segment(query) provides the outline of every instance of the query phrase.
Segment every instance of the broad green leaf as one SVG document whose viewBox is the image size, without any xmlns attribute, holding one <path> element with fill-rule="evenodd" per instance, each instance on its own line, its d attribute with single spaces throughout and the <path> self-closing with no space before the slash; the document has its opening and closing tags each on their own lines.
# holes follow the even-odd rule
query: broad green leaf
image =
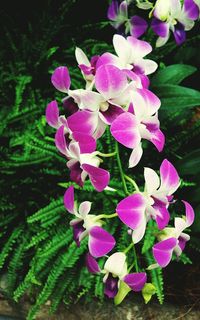
<svg viewBox="0 0 200 320">
<path fill-rule="evenodd" d="M 171 65 L 159 70 L 158 71 L 154 76 L 152 79 L 152 86 L 157 86 L 164 84 L 172 84 L 176 85 L 180 83 L 186 78 L 192 74 L 197 70 L 195 67 L 189 65 L 181 64 L 173 64 L 175 65 Z"/>
<path fill-rule="evenodd" d="M 151 283 L 146 283 L 142 290 L 142 294 L 146 305 L 151 299 L 152 297 L 156 292 L 156 290 L 155 286 Z"/>
<path fill-rule="evenodd" d="M 161 104 L 160 113 L 164 117 L 171 113 L 180 113 L 187 111 L 196 106 L 200 106 L 200 92 L 196 90 L 185 87 L 174 85 L 162 85 L 155 87 L 154 91 L 161 100 Z"/>
<path fill-rule="evenodd" d="M 196 175 L 200 173 L 200 149 L 198 149 L 193 151 L 188 154 L 182 159 L 177 162 L 177 167 L 182 175 L 186 174 L 189 175 Z"/>
</svg>

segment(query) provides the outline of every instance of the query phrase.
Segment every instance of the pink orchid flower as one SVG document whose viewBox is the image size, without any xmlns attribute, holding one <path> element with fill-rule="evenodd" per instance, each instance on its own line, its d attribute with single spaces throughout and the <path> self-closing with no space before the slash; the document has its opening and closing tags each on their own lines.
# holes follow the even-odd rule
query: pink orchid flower
<svg viewBox="0 0 200 320">
<path fill-rule="evenodd" d="M 93 56 L 90 62 L 83 50 L 77 47 L 75 51 L 75 56 L 79 67 L 82 72 L 84 78 L 86 82 L 86 89 L 92 89 L 92 87 L 94 83 L 94 78 L 96 71 L 96 66 L 99 56 Z"/>
<path fill-rule="evenodd" d="M 157 263 L 161 268 L 165 267 L 170 263 L 172 256 L 173 252 L 179 257 L 184 249 L 187 241 L 189 241 L 190 237 L 189 235 L 183 232 L 186 228 L 190 227 L 194 221 L 194 211 L 190 204 L 186 201 L 182 201 L 184 204 L 186 212 L 186 216 L 181 218 L 179 217 L 175 217 L 174 227 L 168 227 L 162 230 L 161 234 L 159 235 L 159 239 L 163 240 L 159 242 L 153 246 L 153 254 L 155 259 Z"/>
<path fill-rule="evenodd" d="M 86 264 L 89 272 L 93 273 L 97 273 L 101 272 L 101 273 L 105 274 L 103 280 L 105 286 L 104 293 L 110 298 L 114 298 L 117 294 L 120 287 L 120 282 L 124 282 L 135 292 L 141 291 L 146 283 L 147 277 L 145 272 L 129 273 L 128 274 L 128 270 L 125 253 L 121 252 L 117 252 L 108 257 L 105 263 L 103 270 L 100 269 L 95 259 L 88 253 L 86 259 Z"/>
<path fill-rule="evenodd" d="M 64 197 L 64 204 L 69 213 L 73 214 L 76 218 L 71 221 L 70 224 L 73 229 L 74 240 L 79 247 L 81 241 L 88 235 L 88 246 L 90 254 L 96 258 L 101 257 L 111 251 L 115 245 L 115 240 L 112 235 L 110 235 L 105 229 L 101 228 L 102 222 L 97 218 L 99 217 L 88 213 L 91 211 L 91 202 L 85 201 L 81 203 L 78 210 L 74 201 L 74 187 L 72 186 L 66 190 Z"/>
<path fill-rule="evenodd" d="M 113 40 L 113 45 L 117 56 L 113 54 L 109 53 L 105 53 L 98 59 L 97 66 L 108 64 L 110 65 L 114 65 L 122 70 L 127 70 L 139 78 L 141 82 L 143 87 L 146 88 L 149 86 L 149 81 L 147 75 L 153 73 L 157 68 L 157 63 L 152 60 L 148 59 L 144 59 L 145 56 L 149 54 L 152 50 L 151 46 L 148 42 L 141 40 L 137 39 L 132 36 L 127 37 L 127 39 L 120 35 L 114 35 Z"/>
<path fill-rule="evenodd" d="M 160 107 L 160 101 L 155 94 L 150 91 L 146 89 L 137 89 L 132 92 L 132 102 L 130 105 L 128 112 L 122 114 L 118 116 L 116 120 L 112 122 L 111 129 L 111 133 L 116 140 L 128 148 L 133 149 L 129 159 L 129 168 L 136 166 L 140 160 L 142 156 L 143 151 L 142 146 L 142 139 L 146 139 L 152 142 L 156 147 L 159 152 L 161 152 L 164 146 L 165 140 L 164 136 L 162 132 L 159 127 L 159 122 L 157 112 Z"/>
<path fill-rule="evenodd" d="M 148 26 L 146 21 L 142 18 L 137 15 L 132 16 L 129 20 L 128 15 L 128 5 L 130 1 L 122 1 L 119 5 L 118 1 L 114 0 L 113 0 L 109 6 L 107 14 L 108 19 L 111 21 L 111 25 L 120 32 L 121 30 L 125 30 L 125 34 L 128 34 L 130 31 L 130 34 L 136 38 L 140 37 L 146 30 Z"/>
<path fill-rule="evenodd" d="M 135 81 L 128 81 L 128 76 L 120 69 L 112 65 L 102 65 L 97 69 L 95 77 L 95 85 L 97 92 L 82 89 L 76 90 L 69 90 L 69 94 L 79 106 L 80 112 L 75 114 L 68 118 L 68 124 L 72 131 L 74 131 L 77 125 L 82 132 L 86 132 L 85 123 L 87 126 L 87 131 L 94 136 L 92 137 L 99 138 L 103 134 L 107 125 L 111 125 L 118 116 L 123 113 L 125 108 L 130 104 L 132 93 L 136 86 Z M 90 128 L 88 128 L 88 124 L 90 124 Z"/>
<path fill-rule="evenodd" d="M 154 18 L 152 22 L 152 30 L 160 37 L 157 39 L 156 46 L 158 47 L 163 46 L 168 40 L 170 36 L 170 30 L 173 33 L 175 40 L 178 45 L 182 44 L 186 38 L 186 32 L 192 29 L 194 25 L 194 20 L 198 19 L 199 15 L 199 8 L 195 1 L 191 0 L 184 0 L 183 5 L 180 0 L 157 0 L 153 12 Z"/>
<path fill-rule="evenodd" d="M 85 140 L 85 137 L 81 135 L 83 134 L 75 133 L 73 135 L 77 141 L 78 140 L 81 142 L 73 141 L 68 142 L 65 137 L 65 129 L 62 125 L 58 130 L 55 137 L 55 142 L 58 149 L 68 159 L 67 166 L 71 170 L 70 176 L 71 180 L 77 183 L 78 185 L 83 186 L 85 180 L 88 175 L 91 182 L 95 189 L 100 192 L 106 188 L 109 182 L 110 176 L 109 172 L 103 169 L 99 168 L 100 162 L 100 158 L 96 157 L 96 152 L 93 152 L 95 147 L 94 140 L 91 136 L 90 138 L 91 140 L 88 139 L 88 135 Z M 82 147 L 82 153 L 80 147 Z"/>
<path fill-rule="evenodd" d="M 65 116 L 60 116 L 58 106 L 56 101 L 52 101 L 47 105 L 46 112 L 46 119 L 48 124 L 52 127 L 57 129 L 56 137 L 55 138 L 55 142 L 57 147 L 60 152 L 68 157 L 70 157 L 69 152 L 67 152 L 67 147 L 69 146 L 70 142 L 75 142 L 75 141 L 79 143 L 80 151 L 82 153 L 89 153 L 95 151 L 96 147 L 96 142 L 94 138 L 90 135 L 84 132 L 80 132 L 78 127 L 73 130 L 73 131 L 69 128 L 68 121 Z M 70 104 L 69 99 L 64 102 L 68 102 L 67 107 L 68 109 Z M 73 110 L 72 113 L 74 112 Z"/>
<path fill-rule="evenodd" d="M 165 159 L 162 163 L 160 169 L 160 179 L 155 171 L 149 168 L 145 168 L 144 173 L 145 183 L 145 187 L 144 192 L 136 193 L 127 197 L 120 202 L 117 207 L 116 211 L 120 219 L 124 223 L 133 230 L 132 235 L 132 239 L 134 243 L 138 243 L 143 237 L 146 229 L 147 222 L 151 219 L 155 220 L 160 230 L 164 229 L 168 223 L 170 216 L 168 211 L 168 207 L 172 198 L 173 198 L 173 194 L 177 189 L 179 185 L 179 177 L 175 168 L 169 161 Z"/>
</svg>

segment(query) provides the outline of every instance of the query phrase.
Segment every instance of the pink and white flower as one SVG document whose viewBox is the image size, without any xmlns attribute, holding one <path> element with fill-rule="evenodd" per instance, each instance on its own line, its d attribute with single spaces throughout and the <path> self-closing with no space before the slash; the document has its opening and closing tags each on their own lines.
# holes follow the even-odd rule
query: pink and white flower
<svg viewBox="0 0 200 320">
<path fill-rule="evenodd" d="M 57 147 L 59 151 L 67 157 L 70 158 L 70 153 L 68 148 L 70 143 L 77 142 L 78 142 L 81 154 L 82 153 L 90 153 L 96 150 L 96 141 L 90 134 L 84 133 L 88 131 L 87 130 L 82 132 L 78 131 L 80 127 L 75 127 L 74 130 L 69 129 L 68 120 L 70 117 L 67 120 L 65 116 L 60 116 L 58 106 L 56 101 L 52 101 L 47 105 L 46 112 L 46 119 L 48 124 L 54 128 L 58 129 L 57 130 L 55 137 L 55 142 Z M 87 126 L 87 123 L 84 124 Z"/>
<path fill-rule="evenodd" d="M 152 29 L 159 37 L 156 42 L 156 46 L 159 47 L 165 44 L 168 40 L 170 36 L 170 30 L 173 33 L 175 40 L 178 45 L 182 44 L 186 40 L 186 35 L 185 31 L 188 31 L 192 29 L 194 25 L 194 20 L 198 19 L 199 13 L 199 9 L 197 4 L 192 0 L 185 0 L 182 5 L 180 0 L 157 0 L 155 6 L 153 13 L 154 14 L 154 18 L 152 22 Z"/>
<path fill-rule="evenodd" d="M 157 63 L 152 60 L 148 59 L 144 59 L 145 56 L 149 54 L 152 50 L 151 46 L 148 42 L 141 40 L 137 39 L 132 36 L 126 38 L 120 35 L 114 35 L 113 40 L 113 44 L 115 51 L 117 55 L 109 53 L 104 53 L 99 59 L 97 63 L 97 68 L 101 65 L 110 64 L 114 65 L 122 70 L 127 70 L 139 78 L 142 83 L 142 87 L 148 87 L 149 81 L 147 75 L 153 73 L 157 68 Z"/>
<path fill-rule="evenodd" d="M 115 245 L 115 240 L 112 235 L 111 235 L 105 230 L 101 226 L 103 222 L 97 218 L 99 217 L 88 213 L 91 211 L 91 202 L 85 201 L 81 203 L 78 209 L 74 200 L 74 187 L 72 186 L 66 190 L 64 197 L 64 204 L 69 213 L 73 214 L 76 218 L 71 221 L 70 224 L 73 229 L 74 239 L 77 245 L 80 246 L 80 242 L 88 235 L 88 245 L 89 251 L 91 255 L 97 258 L 102 256 L 108 253 L 112 250 Z"/>
<path fill-rule="evenodd" d="M 90 62 L 83 50 L 77 47 L 75 51 L 75 56 L 78 63 L 78 65 L 81 70 L 85 80 L 86 80 L 86 89 L 92 89 L 92 87 L 94 83 L 94 78 L 96 71 L 96 66 L 99 56 L 93 56 Z"/>
<path fill-rule="evenodd" d="M 109 182 L 110 176 L 109 172 L 99 167 L 101 159 L 97 157 L 96 152 L 94 152 L 95 146 L 95 141 L 92 137 L 88 136 L 84 137 L 84 135 L 77 132 L 73 133 L 73 137 L 74 137 L 76 141 L 68 141 L 65 136 L 65 129 L 62 125 L 57 131 L 55 138 L 55 142 L 58 149 L 68 159 L 67 166 L 71 170 L 70 176 L 71 180 L 77 183 L 78 185 L 83 186 L 85 180 L 88 175 L 91 182 L 95 189 L 100 192 L 106 188 Z"/>
<path fill-rule="evenodd" d="M 132 16 L 129 20 L 128 15 L 128 5 L 130 1 L 122 1 L 119 5 L 118 1 L 114 0 L 113 0 L 110 5 L 108 9 L 107 16 L 110 21 L 111 21 L 111 25 L 121 33 L 120 31 L 124 30 L 127 35 L 130 31 L 130 34 L 136 38 L 137 38 L 144 34 L 148 26 L 145 20 L 139 16 L 137 15 Z"/>
<path fill-rule="evenodd" d="M 111 128 L 111 133 L 116 140 L 128 148 L 133 149 L 133 150 L 129 159 L 129 168 L 136 166 L 140 160 L 142 156 L 143 151 L 142 146 L 142 139 L 146 139 L 152 142 L 160 153 L 164 146 L 165 139 L 163 134 L 159 127 L 160 125 L 157 114 L 157 112 L 160 107 L 160 101 L 155 94 L 150 91 L 146 89 L 137 89 L 132 92 L 132 103 L 130 104 L 128 112 L 122 114 L 118 116 L 116 120 L 112 123 Z"/>
<path fill-rule="evenodd" d="M 85 123 L 90 124 L 90 128 L 86 129 L 96 138 L 99 138 L 103 133 L 106 127 L 106 125 L 110 125 L 119 115 L 123 113 L 125 108 L 130 104 L 132 93 L 136 86 L 135 81 L 128 82 L 127 75 L 123 71 L 116 67 L 112 65 L 102 65 L 96 70 L 95 81 L 95 85 L 97 92 L 82 89 L 69 91 L 69 94 L 74 100 L 82 111 L 73 115 L 68 118 L 68 123 L 71 130 L 74 130 L 76 125 L 78 124 L 81 131 L 85 132 Z M 80 117 L 84 119 L 84 121 L 80 121 Z"/>
<path fill-rule="evenodd" d="M 186 216 L 181 218 L 176 216 L 174 223 L 174 227 L 168 227 L 162 230 L 158 237 L 161 241 L 153 246 L 153 254 L 155 259 L 157 263 L 161 268 L 166 267 L 170 263 L 172 256 L 173 252 L 179 257 L 184 249 L 187 241 L 189 242 L 190 236 L 183 231 L 187 228 L 191 226 L 194 221 L 194 211 L 190 204 L 186 201 L 182 201 L 184 204 L 186 212 Z"/>
<path fill-rule="evenodd" d="M 144 173 L 145 181 L 145 185 L 144 192 L 136 193 L 127 197 L 120 202 L 117 207 L 116 211 L 120 219 L 124 223 L 133 230 L 132 235 L 132 239 L 134 243 L 138 243 L 143 237 L 146 229 L 147 222 L 151 219 L 155 220 L 160 230 L 164 229 L 168 223 L 170 218 L 170 215 L 168 211 L 168 207 L 173 197 L 173 193 L 177 190 L 180 182 L 179 177 L 175 168 L 169 161 L 165 159 L 162 163 L 160 169 L 160 179 L 155 171 L 149 168 L 145 168 Z"/>
<path fill-rule="evenodd" d="M 59 110 L 58 105 L 56 100 L 54 100 L 49 103 L 46 108 L 46 120 L 49 125 L 50 126 L 56 129 L 57 129 L 62 125 L 66 126 L 67 128 L 67 121 L 65 117 L 66 116 L 60 116 L 59 114 Z"/>
<path fill-rule="evenodd" d="M 103 270 L 100 269 L 95 259 L 88 254 L 86 259 L 86 263 L 87 267 L 90 272 L 95 273 L 101 272 L 101 273 L 105 274 L 103 280 L 105 285 L 104 292 L 109 298 L 114 298 L 117 294 L 120 287 L 120 281 L 125 283 L 135 292 L 141 291 L 146 283 L 147 277 L 145 272 L 129 273 L 128 274 L 128 270 L 125 253 L 121 252 L 117 252 L 108 257 L 104 265 Z"/>
</svg>

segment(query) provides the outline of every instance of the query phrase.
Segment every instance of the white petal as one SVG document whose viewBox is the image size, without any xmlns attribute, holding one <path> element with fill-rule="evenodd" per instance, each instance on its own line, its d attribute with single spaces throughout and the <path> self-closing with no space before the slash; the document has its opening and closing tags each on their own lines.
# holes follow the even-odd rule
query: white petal
<svg viewBox="0 0 200 320">
<path fill-rule="evenodd" d="M 145 167 L 147 168 L 144 168 L 145 187 L 147 191 L 148 194 L 151 195 L 158 189 L 160 185 L 160 181 L 159 177 L 155 171 L 153 169 L 149 168 Z"/>
<path fill-rule="evenodd" d="M 132 240 L 134 244 L 138 243 L 143 237 L 145 233 L 146 227 L 146 219 L 144 219 L 142 225 L 141 223 L 140 227 L 134 230 L 133 229 L 132 236 Z"/>
<path fill-rule="evenodd" d="M 121 276 L 124 271 L 124 267 L 126 266 L 126 255 L 122 252 L 117 252 L 113 254 L 112 254 L 107 260 L 104 266 L 104 270 L 113 274 L 117 276 Z"/>
<path fill-rule="evenodd" d="M 148 59 L 142 59 L 135 64 L 135 65 L 144 70 L 144 74 L 147 75 L 154 73 L 158 67 L 158 65 L 155 61 Z"/>
<path fill-rule="evenodd" d="M 178 217 L 177 216 L 174 220 L 174 224 L 177 236 L 177 238 L 178 238 L 184 229 L 187 228 L 187 224 L 185 219 Z"/>
<path fill-rule="evenodd" d="M 135 148 L 134 148 L 130 156 L 129 161 L 129 168 L 135 167 L 139 162 L 141 158 L 143 153 L 142 145 L 141 143 Z"/>
<path fill-rule="evenodd" d="M 115 34 L 113 38 L 113 44 L 115 51 L 119 57 L 121 61 L 124 66 L 129 63 L 131 55 L 131 51 L 132 51 L 130 46 L 128 42 L 123 36 Z"/>
<path fill-rule="evenodd" d="M 100 105 L 103 101 L 104 103 L 104 99 L 99 93 L 88 90 L 80 89 L 76 89 L 78 90 L 69 90 L 68 95 L 69 93 L 69 96 L 73 97 L 80 109 L 86 109 L 91 111 L 95 111 L 99 110 Z"/>
<path fill-rule="evenodd" d="M 91 206 L 92 202 L 86 201 L 85 201 L 81 203 L 79 207 L 79 211 L 80 215 L 84 218 L 90 211 L 91 210 Z"/>
<path fill-rule="evenodd" d="M 158 37 L 158 38 L 156 42 L 156 47 L 160 47 L 164 45 L 165 45 L 169 38 L 169 33 L 167 37 Z"/>
<path fill-rule="evenodd" d="M 91 65 L 86 55 L 85 54 L 80 48 L 76 47 L 75 54 L 76 59 L 79 65 L 82 64 L 83 64 L 89 67 Z"/>
<path fill-rule="evenodd" d="M 169 15 L 171 6 L 171 0 L 157 0 L 156 3 L 155 7 L 154 14 L 156 17 L 157 18 L 163 21 L 166 20 Z"/>
</svg>

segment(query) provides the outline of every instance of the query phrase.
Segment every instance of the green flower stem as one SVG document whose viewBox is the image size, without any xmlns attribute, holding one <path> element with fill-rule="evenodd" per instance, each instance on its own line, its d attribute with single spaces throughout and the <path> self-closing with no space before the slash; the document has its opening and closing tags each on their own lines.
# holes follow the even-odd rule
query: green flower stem
<svg viewBox="0 0 200 320">
<path fill-rule="evenodd" d="M 109 219 L 113 218 L 117 216 L 117 213 L 114 213 L 109 215 L 103 214 L 99 215 L 96 217 L 99 221 L 99 219 L 105 219 L 103 218 L 108 219 Z"/>
<path fill-rule="evenodd" d="M 136 272 L 139 272 L 139 270 L 137 256 L 135 248 L 135 245 L 133 245 L 133 251 L 134 255 L 135 265 Z"/>
<path fill-rule="evenodd" d="M 136 191 L 140 192 L 139 188 L 135 181 L 128 176 L 126 175 L 124 175 L 125 179 L 129 181 L 130 183 L 131 181 L 131 183 L 134 187 Z"/>
<path fill-rule="evenodd" d="M 134 245 L 133 241 L 127 248 L 123 251 L 125 254 L 129 252 L 130 250 Z"/>
<path fill-rule="evenodd" d="M 134 262 L 132 266 L 131 265 L 131 269 L 134 264 L 135 266 L 136 272 L 139 272 L 139 270 L 137 256 L 134 243 L 133 242 L 123 251 L 126 255 L 133 247 L 134 261 Z"/>
<path fill-rule="evenodd" d="M 115 151 L 111 153 L 107 153 L 109 154 L 102 153 L 98 151 L 97 154 L 98 156 L 105 157 L 111 157 L 116 155 L 116 151 Z"/>
<path fill-rule="evenodd" d="M 116 154 L 118 166 L 120 173 L 121 177 L 124 190 L 125 194 L 129 195 L 128 189 L 127 188 L 125 179 L 123 171 L 120 157 L 119 152 L 118 142 L 117 141 L 115 142 Z"/>
</svg>

